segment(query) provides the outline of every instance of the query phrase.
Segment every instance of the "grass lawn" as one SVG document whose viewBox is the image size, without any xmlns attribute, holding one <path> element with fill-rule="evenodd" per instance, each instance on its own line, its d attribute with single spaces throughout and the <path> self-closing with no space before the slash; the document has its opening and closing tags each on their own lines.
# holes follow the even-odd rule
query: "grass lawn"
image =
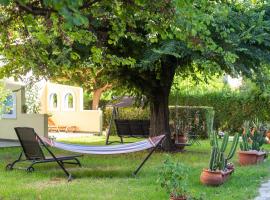
<svg viewBox="0 0 270 200">
<path fill-rule="evenodd" d="M 0 158 L 2 162 L 0 164 L 0 200 L 12 199 L 16 200 L 23 199 L 67 199 L 124 200 L 169 200 L 168 194 L 157 184 L 158 170 L 166 156 L 166 153 L 155 152 L 150 159 L 135 178 L 131 176 L 133 171 L 147 154 L 146 151 L 132 154 L 108 156 L 100 156 L 86 155 L 81 158 L 82 168 L 69 166 L 68 170 L 72 173 L 75 178 L 72 182 L 68 183 L 65 176 L 56 164 L 44 164 L 36 165 L 34 173 L 28 173 L 23 170 L 15 169 L 12 171 L 5 171 L 5 165 L 15 159 L 20 152 L 20 148 L 0 148 Z M 207 187 L 200 184 L 199 178 L 202 168 L 207 167 L 210 153 L 210 146 L 208 141 L 202 141 L 200 146 L 196 145 L 185 148 L 188 150 L 183 153 L 179 153 L 171 154 L 174 160 L 179 160 L 190 167 L 189 178 L 189 187 L 193 195 L 200 199 L 215 200 L 244 200 L 253 199 L 258 193 L 258 188 L 261 182 L 270 177 L 269 168 L 269 160 L 258 166 L 244 167 L 239 167 L 235 157 L 236 170 L 229 180 L 223 185 L 219 187 Z M 69 142 L 104 145 L 105 137 L 92 136 L 94 137 L 74 138 L 67 141 Z M 26 166 L 23 162 L 20 167 Z M 267 145 L 265 149 L 270 149 Z"/>
</svg>

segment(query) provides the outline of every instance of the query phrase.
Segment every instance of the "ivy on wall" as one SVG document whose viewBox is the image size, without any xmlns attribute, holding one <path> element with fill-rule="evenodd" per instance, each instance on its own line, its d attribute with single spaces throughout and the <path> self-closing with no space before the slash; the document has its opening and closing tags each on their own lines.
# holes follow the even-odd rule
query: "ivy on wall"
<svg viewBox="0 0 270 200">
<path fill-rule="evenodd" d="M 7 96 L 8 96 L 9 92 L 5 87 L 3 83 L 0 83 L 0 118 L 1 120 L 1 116 L 3 112 L 3 108 L 4 102 L 5 101 Z"/>
</svg>

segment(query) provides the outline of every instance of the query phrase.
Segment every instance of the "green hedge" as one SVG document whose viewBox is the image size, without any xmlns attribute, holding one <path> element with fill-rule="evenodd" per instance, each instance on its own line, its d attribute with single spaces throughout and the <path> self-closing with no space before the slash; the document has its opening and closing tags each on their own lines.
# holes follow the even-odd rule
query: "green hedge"
<svg viewBox="0 0 270 200">
<path fill-rule="evenodd" d="M 180 132 L 185 133 L 190 132 L 190 131 L 198 135 L 202 138 L 207 138 L 210 133 L 213 129 L 214 111 L 212 107 L 200 106 L 170 106 L 170 123 L 173 124 L 174 129 L 175 129 L 175 125 L 179 125 Z"/>
<path fill-rule="evenodd" d="M 210 106 L 214 108 L 215 112 L 214 125 L 214 129 L 234 132 L 239 130 L 245 120 L 252 120 L 257 117 L 261 121 L 270 121 L 270 95 L 261 95 L 260 93 L 252 92 L 226 92 L 222 91 L 218 92 L 205 94 L 195 95 L 197 94 L 189 95 L 180 94 L 178 101 L 180 105 L 197 106 Z M 170 103 L 174 104 L 176 98 L 172 97 Z"/>
<path fill-rule="evenodd" d="M 201 106 L 202 107 L 188 107 L 190 106 L 184 107 L 179 107 L 176 110 L 174 105 L 169 107 L 170 111 L 170 124 L 174 124 L 175 120 L 181 121 L 185 128 L 191 128 L 187 126 L 192 126 L 192 131 L 193 131 L 200 135 L 204 138 L 207 137 L 207 136 L 212 129 L 213 120 L 214 114 L 213 108 Z M 119 113 L 119 119 L 149 119 L 150 115 L 150 113 L 149 108 L 142 109 L 142 108 L 131 107 L 129 108 L 120 108 L 118 109 Z M 113 108 L 109 107 L 104 110 L 103 119 L 103 128 L 105 131 L 108 127 L 112 112 L 112 109 Z M 116 133 L 114 123 L 113 124 L 112 130 L 111 134 L 113 135 Z M 196 119 L 195 116 L 199 116 Z M 198 120 L 198 124 L 197 122 L 196 120 Z"/>
<path fill-rule="evenodd" d="M 127 108 L 118 108 L 119 118 L 120 119 L 149 119 L 149 109 L 147 108 L 144 109 L 135 107 L 129 107 Z M 107 108 L 103 110 L 103 130 L 105 130 L 108 128 L 112 113 L 112 107 L 107 107 Z M 113 124 L 111 132 L 111 133 L 113 135 L 117 134 L 116 133 L 114 122 Z"/>
</svg>

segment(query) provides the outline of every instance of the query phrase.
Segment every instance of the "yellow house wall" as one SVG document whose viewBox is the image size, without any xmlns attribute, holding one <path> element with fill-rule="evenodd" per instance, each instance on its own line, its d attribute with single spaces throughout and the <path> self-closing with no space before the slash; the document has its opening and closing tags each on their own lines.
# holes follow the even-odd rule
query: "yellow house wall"
<svg viewBox="0 0 270 200">
<path fill-rule="evenodd" d="M 88 132 L 101 133 L 102 131 L 102 110 L 83 110 L 83 92 L 82 88 L 78 87 L 71 86 L 51 83 L 47 83 L 42 92 L 41 97 L 41 113 L 46 113 L 52 116 L 52 118 L 57 125 L 62 126 L 76 126 L 78 131 L 84 132 Z M 64 98 L 67 93 L 71 93 L 73 96 L 74 105 L 74 109 L 67 111 L 64 107 Z M 56 109 L 50 108 L 50 94 L 57 93 L 58 105 Z"/>
<path fill-rule="evenodd" d="M 31 127 L 35 129 L 35 130 L 39 135 L 47 137 L 48 135 L 48 125 L 45 126 L 44 124 L 48 124 L 46 115 L 36 114 L 20 114 L 19 117 L 17 112 L 17 119 L 1 119 L 0 122 L 0 139 L 15 140 L 17 140 L 17 137 L 14 130 L 14 127 Z"/>
<path fill-rule="evenodd" d="M 40 96 L 40 100 L 41 104 L 40 105 L 40 113 L 44 114 L 48 113 L 47 110 L 47 84 L 45 84 L 42 89 Z"/>
<path fill-rule="evenodd" d="M 101 133 L 102 129 L 102 111 L 100 110 L 88 110 L 90 111 L 84 110 L 86 111 L 70 112 L 52 112 L 52 118 L 57 125 L 62 126 L 62 125 L 67 126 L 76 126 L 78 131 L 84 132 L 88 132 Z"/>
<path fill-rule="evenodd" d="M 22 106 L 24 103 L 24 89 L 21 85 L 10 83 L 5 83 L 6 88 L 12 91 L 17 90 L 18 90 L 19 91 L 15 92 L 16 96 L 16 118 L 12 119 L 8 119 L 2 118 L 0 121 L 0 139 L 15 140 L 17 140 L 16 133 L 15 135 L 14 127 L 30 127 L 34 128 L 36 132 L 40 135 L 44 136 L 48 136 L 48 124 L 47 115 L 37 114 L 26 114 L 22 113 Z"/>
<path fill-rule="evenodd" d="M 47 83 L 45 87 L 41 96 L 41 102 L 42 110 L 44 113 L 61 112 L 66 111 L 64 107 L 64 100 L 65 96 L 67 93 L 71 93 L 73 96 L 74 106 L 74 110 L 69 110 L 72 111 L 79 111 L 83 110 L 83 102 L 81 98 L 83 98 L 83 92 L 82 88 L 58 84 L 51 83 Z M 58 105 L 56 109 L 52 108 L 51 109 L 49 103 L 50 96 L 52 93 L 56 93 L 57 95 L 57 105 Z"/>
</svg>

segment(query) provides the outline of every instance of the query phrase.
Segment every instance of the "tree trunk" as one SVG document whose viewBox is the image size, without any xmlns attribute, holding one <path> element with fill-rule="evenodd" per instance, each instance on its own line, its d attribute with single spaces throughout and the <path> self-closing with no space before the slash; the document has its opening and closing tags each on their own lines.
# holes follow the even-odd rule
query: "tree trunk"
<svg viewBox="0 0 270 200">
<path fill-rule="evenodd" d="M 157 79 L 155 85 L 156 85 L 154 89 L 152 90 L 150 100 L 151 103 L 150 108 L 151 113 L 150 120 L 150 131 L 151 135 L 160 135 L 165 134 L 167 138 L 163 141 L 162 146 L 164 150 L 169 151 L 171 151 L 176 147 L 171 139 L 171 135 L 169 125 L 169 110 L 168 106 L 169 102 L 168 103 L 170 91 L 173 81 L 174 76 L 175 74 L 176 64 L 175 60 L 165 60 L 165 61 L 161 63 L 161 68 L 160 79 Z"/>
<path fill-rule="evenodd" d="M 93 97 L 92 106 L 92 110 L 97 110 L 99 106 L 100 99 L 103 92 L 104 92 L 108 89 L 112 87 L 112 85 L 110 84 L 106 84 L 106 85 L 100 88 L 95 89 L 93 92 Z"/>
<path fill-rule="evenodd" d="M 171 136 L 169 124 L 169 112 L 168 103 L 169 93 L 168 88 L 163 88 L 160 93 L 156 95 L 157 100 L 155 102 L 151 103 L 150 110 L 151 114 L 150 119 L 150 131 L 151 135 L 160 135 L 165 134 L 166 138 L 163 142 L 162 146 L 166 151 L 170 151 L 174 149 L 174 145 L 171 139 Z"/>
<path fill-rule="evenodd" d="M 94 90 L 93 93 L 92 109 L 93 110 L 97 110 L 99 106 L 99 102 L 102 94 L 103 92 L 101 89 L 101 88 Z"/>
</svg>

